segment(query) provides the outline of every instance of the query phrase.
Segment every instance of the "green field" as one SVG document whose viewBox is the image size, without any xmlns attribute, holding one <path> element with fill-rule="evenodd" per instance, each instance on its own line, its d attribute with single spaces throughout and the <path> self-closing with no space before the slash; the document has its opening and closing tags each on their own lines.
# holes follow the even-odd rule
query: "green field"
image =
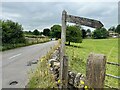
<svg viewBox="0 0 120 90">
<path fill-rule="evenodd" d="M 118 39 L 83 39 L 83 42 L 81 43 L 71 43 L 71 45 L 70 46 L 66 46 L 66 53 L 69 57 L 69 69 L 75 72 L 83 73 L 85 76 L 86 72 L 86 63 L 88 56 L 90 53 L 91 52 L 99 54 L 103 54 L 107 56 L 107 61 L 111 62 L 115 62 L 118 63 Z M 106 69 L 106 73 L 108 74 L 112 74 L 113 75 L 118 76 L 118 66 L 108 65 L 107 65 Z M 109 77 L 106 76 L 105 84 L 106 84 L 110 86 L 118 88 L 118 80 L 113 78 Z"/>
</svg>

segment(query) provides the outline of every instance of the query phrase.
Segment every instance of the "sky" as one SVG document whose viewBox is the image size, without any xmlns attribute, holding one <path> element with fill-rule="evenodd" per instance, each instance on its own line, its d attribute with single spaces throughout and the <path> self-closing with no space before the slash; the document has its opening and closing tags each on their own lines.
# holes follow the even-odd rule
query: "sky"
<svg viewBox="0 0 120 90">
<path fill-rule="evenodd" d="M 12 1 L 14 2 L 2 2 L 2 14 L 0 15 L 0 19 L 6 20 L 8 19 L 19 23 L 23 25 L 24 30 L 30 31 L 29 30 L 33 31 L 35 29 L 39 29 L 37 30 L 41 31 L 45 28 L 49 28 L 55 24 L 60 24 L 61 26 L 61 14 L 63 10 L 66 10 L 67 12 L 67 14 L 69 14 L 82 17 L 93 19 L 101 21 L 104 25 L 104 27 L 108 29 L 109 28 L 112 26 L 116 26 L 118 23 L 118 4 L 117 0 L 116 2 L 111 1 L 111 2 L 75 2 L 16 2 Z M 86 27 L 82 27 L 86 29 L 88 28 Z M 71 23 L 66 23 L 69 24 Z"/>
</svg>

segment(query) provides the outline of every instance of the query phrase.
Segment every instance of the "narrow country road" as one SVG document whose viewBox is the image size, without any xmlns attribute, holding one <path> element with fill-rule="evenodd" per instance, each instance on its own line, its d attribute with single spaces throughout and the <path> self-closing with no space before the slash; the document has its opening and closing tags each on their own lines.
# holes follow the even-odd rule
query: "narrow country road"
<svg viewBox="0 0 120 90">
<path fill-rule="evenodd" d="M 50 48 L 54 46 L 56 43 L 57 45 L 57 41 L 50 41 L 50 42 L 39 44 L 34 45 L 30 46 L 24 47 L 19 48 L 6 51 L 2 52 L 2 66 L 0 66 L 1 69 L 2 67 L 2 88 L 24 88 L 25 86 L 28 82 L 28 74 L 30 71 L 30 70 L 35 68 L 36 66 L 36 64 L 31 64 L 30 66 L 30 62 L 36 62 L 38 59 L 47 54 L 48 51 L 50 51 Z M 15 83 L 12 83 L 13 82 Z M 18 84 L 15 84 L 16 83 Z"/>
</svg>

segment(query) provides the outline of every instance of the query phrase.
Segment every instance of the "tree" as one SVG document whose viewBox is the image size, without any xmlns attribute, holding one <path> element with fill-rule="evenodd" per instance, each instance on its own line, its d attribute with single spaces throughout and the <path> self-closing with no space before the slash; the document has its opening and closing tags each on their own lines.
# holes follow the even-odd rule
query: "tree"
<svg viewBox="0 0 120 90">
<path fill-rule="evenodd" d="M 91 33 L 91 30 L 89 29 L 87 29 L 86 33 Z"/>
<path fill-rule="evenodd" d="M 16 22 L 14 22 L 10 20 L 5 20 L 7 21 L 2 21 L 2 42 L 3 44 L 8 43 L 6 44 L 10 43 L 9 44 L 24 43 L 25 41 L 25 37 L 24 37 L 22 25 L 21 25 Z"/>
<path fill-rule="evenodd" d="M 116 32 L 120 34 L 120 24 L 118 25 L 117 26 L 115 30 Z"/>
<path fill-rule="evenodd" d="M 86 35 L 89 39 L 90 38 L 92 34 L 90 29 L 87 29 L 86 31 Z"/>
<path fill-rule="evenodd" d="M 86 37 L 86 33 L 85 29 L 80 30 L 82 31 L 82 38 L 84 39 Z"/>
<path fill-rule="evenodd" d="M 40 34 L 38 30 L 36 28 L 33 32 L 34 35 L 39 35 Z"/>
<path fill-rule="evenodd" d="M 69 44 L 70 46 L 70 42 L 80 43 L 82 43 L 82 35 L 79 27 L 75 26 L 67 26 L 66 35 L 66 41 L 67 41 L 69 42 L 68 46 Z"/>
<path fill-rule="evenodd" d="M 43 30 L 43 35 L 48 36 L 50 36 L 50 29 L 47 28 Z"/>
<path fill-rule="evenodd" d="M 40 35 L 44 34 L 42 33 L 44 32 L 40 32 Z"/>
<path fill-rule="evenodd" d="M 53 25 L 51 28 L 50 36 L 53 38 L 57 38 L 57 39 L 61 38 L 61 26 L 59 25 Z"/>
<path fill-rule="evenodd" d="M 32 35 L 33 34 L 32 31 L 24 31 L 24 34 L 28 35 Z"/>
<path fill-rule="evenodd" d="M 93 38 L 98 39 L 103 39 L 108 37 L 109 35 L 108 31 L 104 28 L 99 28 L 101 29 L 96 29 L 93 33 Z"/>
<path fill-rule="evenodd" d="M 115 27 L 113 26 L 109 28 L 108 31 L 114 31 L 115 33 Z"/>
</svg>

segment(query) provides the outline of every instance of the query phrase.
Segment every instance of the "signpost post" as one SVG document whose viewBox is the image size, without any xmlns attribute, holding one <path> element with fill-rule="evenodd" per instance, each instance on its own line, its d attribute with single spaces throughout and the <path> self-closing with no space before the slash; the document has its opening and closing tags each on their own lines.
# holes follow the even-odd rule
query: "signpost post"
<svg viewBox="0 0 120 90">
<path fill-rule="evenodd" d="M 68 61 L 66 60 L 68 60 L 66 56 L 65 55 L 65 49 L 66 35 L 66 22 L 74 23 L 90 27 L 95 28 L 99 28 L 103 27 L 103 25 L 100 21 L 86 18 L 74 16 L 72 15 L 67 15 L 67 12 L 64 10 L 62 13 L 62 26 L 61 39 L 61 43 L 60 58 L 60 82 L 61 80 L 60 88 L 67 88 L 68 80 L 68 69 L 67 71 L 68 67 Z"/>
</svg>

